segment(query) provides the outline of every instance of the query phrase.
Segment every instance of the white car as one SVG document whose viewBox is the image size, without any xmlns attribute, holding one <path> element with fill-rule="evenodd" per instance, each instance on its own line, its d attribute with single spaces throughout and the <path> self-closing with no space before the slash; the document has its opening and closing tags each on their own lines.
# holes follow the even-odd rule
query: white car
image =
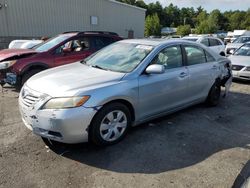
<svg viewBox="0 0 250 188">
<path fill-rule="evenodd" d="M 233 54 L 235 50 L 242 46 L 244 43 L 249 42 L 250 42 L 250 36 L 240 36 L 239 38 L 235 39 L 232 43 L 228 43 L 226 47 L 226 53 L 229 54 Z"/>
<path fill-rule="evenodd" d="M 20 48 L 23 49 L 30 49 L 37 45 L 42 43 L 44 41 L 42 40 L 32 40 L 27 42 L 26 42 L 23 44 L 22 44 Z"/>
<path fill-rule="evenodd" d="M 225 46 L 222 40 L 218 38 L 214 37 L 206 36 L 187 36 L 182 38 L 185 40 L 187 40 L 197 42 L 202 44 L 208 47 L 216 53 L 222 56 L 225 56 Z"/>
<path fill-rule="evenodd" d="M 12 41 L 11 41 L 8 47 L 10 49 L 18 49 L 25 43 L 31 40 L 14 40 Z"/>
<path fill-rule="evenodd" d="M 9 49 L 30 49 L 36 45 L 37 45 L 43 42 L 42 40 L 12 40 L 14 41 L 10 42 L 9 47 Z"/>
<path fill-rule="evenodd" d="M 219 103 L 221 92 L 221 86 L 229 89 L 231 84 L 231 62 L 227 58 L 220 56 L 205 46 L 192 42 L 180 40 L 169 40 L 135 39 L 133 40 L 123 40 L 107 46 L 93 55 L 79 62 L 47 70 L 37 74 L 29 79 L 22 88 L 19 98 L 19 107 L 24 124 L 37 135 L 44 138 L 65 143 L 78 143 L 90 140 L 97 145 L 107 145 L 117 143 L 125 136 L 130 126 L 138 125 L 149 120 L 184 108 L 204 101 L 213 106 Z"/>
<path fill-rule="evenodd" d="M 247 43 L 243 45 L 234 52 L 235 53 L 228 57 L 230 59 L 232 63 L 232 67 L 233 77 L 234 78 L 245 80 L 246 80 L 250 81 L 250 42 Z"/>
</svg>

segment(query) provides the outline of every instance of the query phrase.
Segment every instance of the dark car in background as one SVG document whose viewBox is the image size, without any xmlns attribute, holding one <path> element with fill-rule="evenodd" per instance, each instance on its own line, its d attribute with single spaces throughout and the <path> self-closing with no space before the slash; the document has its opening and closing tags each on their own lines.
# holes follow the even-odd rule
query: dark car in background
<svg viewBox="0 0 250 188">
<path fill-rule="evenodd" d="M 18 87 L 22 86 L 31 76 L 46 69 L 63 65 L 75 62 L 84 59 L 95 52 L 108 45 L 112 43 L 123 39 L 116 34 L 117 33 L 109 32 L 93 31 L 77 32 L 67 32 L 60 34 L 37 46 L 32 49 L 6 49 L 0 51 L 0 84 L 4 85 L 6 83 Z"/>
</svg>

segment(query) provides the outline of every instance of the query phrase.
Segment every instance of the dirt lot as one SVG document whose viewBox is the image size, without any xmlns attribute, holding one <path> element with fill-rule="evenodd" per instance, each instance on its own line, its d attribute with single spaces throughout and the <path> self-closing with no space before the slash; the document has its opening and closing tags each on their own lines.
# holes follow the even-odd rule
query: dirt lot
<svg viewBox="0 0 250 188">
<path fill-rule="evenodd" d="M 153 121 L 132 129 L 126 138 L 120 144 L 105 148 L 97 148 L 89 144 L 80 144 L 71 146 L 65 145 L 60 145 L 53 149 L 48 148 L 41 139 L 25 128 L 20 118 L 17 101 L 18 93 L 7 87 L 0 96 L 0 187 L 75 187 L 81 187 L 85 188 L 92 187 L 116 187 L 189 187 L 215 187 L 222 188 L 231 186 L 244 165 L 250 158 L 250 84 L 244 83 L 234 83 L 228 98 L 222 100 L 219 106 L 214 108 L 208 108 L 202 104 Z"/>
</svg>

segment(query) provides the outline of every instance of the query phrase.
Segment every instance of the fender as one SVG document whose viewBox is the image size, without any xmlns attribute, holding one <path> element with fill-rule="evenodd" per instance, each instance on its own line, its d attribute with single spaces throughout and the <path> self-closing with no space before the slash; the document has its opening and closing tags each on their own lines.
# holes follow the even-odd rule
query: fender
<svg viewBox="0 0 250 188">
<path fill-rule="evenodd" d="M 35 63 L 30 63 L 23 68 L 19 75 L 22 75 L 28 70 L 32 67 L 39 67 L 43 69 L 47 69 L 50 68 L 46 63 L 38 62 L 33 62 Z"/>
</svg>

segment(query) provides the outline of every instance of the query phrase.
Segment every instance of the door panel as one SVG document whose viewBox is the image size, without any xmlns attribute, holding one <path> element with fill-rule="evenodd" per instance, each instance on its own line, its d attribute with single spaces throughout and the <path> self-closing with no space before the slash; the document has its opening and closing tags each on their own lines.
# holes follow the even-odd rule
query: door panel
<svg viewBox="0 0 250 188">
<path fill-rule="evenodd" d="M 188 70 L 184 67 L 179 68 L 171 69 L 164 71 L 166 72 L 162 74 L 146 75 L 141 75 L 139 79 L 139 92 L 140 114 L 140 118 L 146 118 L 150 116 L 161 112 L 170 110 L 178 107 L 186 103 L 187 103 L 186 96 L 187 89 L 188 85 Z"/>
<path fill-rule="evenodd" d="M 188 84 L 188 69 L 183 66 L 183 59 L 181 47 L 179 45 L 175 45 L 166 48 L 156 55 L 151 64 L 159 64 L 165 66 L 165 72 L 161 74 L 152 74 L 148 75 L 143 73 L 139 78 L 139 95 L 140 117 L 142 119 L 147 118 L 151 116 L 156 115 L 159 113 L 174 109 L 186 103 L 187 103 L 185 95 L 186 95 Z"/>
<path fill-rule="evenodd" d="M 88 51 L 80 52 L 71 52 L 64 54 L 56 54 L 54 60 L 54 66 L 59 66 L 67 64 L 76 62 L 84 59 L 93 53 L 89 50 Z"/>
<path fill-rule="evenodd" d="M 88 38 L 84 37 L 79 37 L 81 38 L 74 39 L 70 41 L 67 42 L 61 46 L 55 51 L 54 66 L 60 66 L 66 64 L 73 63 L 84 59 L 93 53 L 89 44 Z"/>
<path fill-rule="evenodd" d="M 193 101 L 198 100 L 202 98 L 207 97 L 209 91 L 215 79 L 213 77 L 213 63 L 202 63 L 204 64 L 200 64 L 191 66 L 188 67 L 189 71 L 189 87 L 188 96 L 190 97 L 190 101 Z"/>
<path fill-rule="evenodd" d="M 210 88 L 211 88 L 212 84 L 214 81 L 215 74 L 214 74 L 217 68 L 216 63 L 214 62 L 207 62 L 207 59 L 204 50 L 198 47 L 192 46 L 184 46 L 185 51 L 187 55 L 187 62 L 189 73 L 189 83 L 187 97 L 191 100 L 189 101 L 194 101 L 199 100 L 205 98 L 208 94 Z"/>
</svg>

